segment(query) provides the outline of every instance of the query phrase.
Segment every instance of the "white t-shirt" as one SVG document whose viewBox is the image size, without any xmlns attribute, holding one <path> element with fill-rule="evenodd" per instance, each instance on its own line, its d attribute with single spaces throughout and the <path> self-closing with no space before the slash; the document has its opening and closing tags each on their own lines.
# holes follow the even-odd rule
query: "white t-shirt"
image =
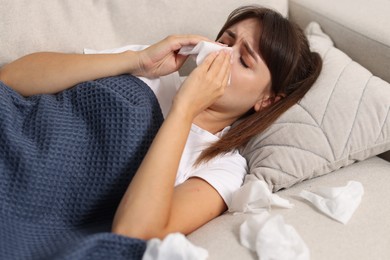
<svg viewBox="0 0 390 260">
<path fill-rule="evenodd" d="M 240 188 L 247 172 L 247 164 L 245 159 L 236 151 L 230 152 L 226 154 L 216 157 L 205 163 L 203 163 L 196 167 L 192 166 L 202 151 L 213 142 L 217 141 L 221 138 L 193 124 L 180 162 L 178 173 L 177 173 L 175 185 L 179 185 L 191 177 L 198 177 L 206 181 L 215 189 L 216 189 L 227 205 L 229 205 L 231 201 L 233 192 Z M 221 132 L 222 136 L 231 127 L 227 127 Z"/>
</svg>

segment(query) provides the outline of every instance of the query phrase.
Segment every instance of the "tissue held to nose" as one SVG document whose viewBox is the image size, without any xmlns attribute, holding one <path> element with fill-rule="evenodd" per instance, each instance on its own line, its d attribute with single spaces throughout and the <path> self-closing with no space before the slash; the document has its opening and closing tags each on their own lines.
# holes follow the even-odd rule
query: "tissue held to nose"
<svg viewBox="0 0 390 260">
<path fill-rule="evenodd" d="M 210 53 L 222 50 L 227 50 L 232 51 L 232 48 L 228 47 L 215 43 L 203 41 L 202 41 L 197 44 L 198 45 L 192 46 L 186 46 L 181 48 L 178 54 L 185 55 L 194 55 L 192 56 L 196 58 L 196 65 L 200 65 L 207 56 Z"/>
<path fill-rule="evenodd" d="M 192 55 L 195 59 L 197 65 L 200 65 L 204 60 L 210 53 L 223 50 L 227 50 L 231 52 L 234 50 L 230 47 L 227 47 L 216 43 L 210 42 L 202 41 L 197 44 L 198 45 L 192 46 L 185 46 L 180 49 L 178 53 L 178 54 L 185 55 Z M 230 79 L 231 77 L 229 75 L 228 86 L 230 83 Z"/>
</svg>

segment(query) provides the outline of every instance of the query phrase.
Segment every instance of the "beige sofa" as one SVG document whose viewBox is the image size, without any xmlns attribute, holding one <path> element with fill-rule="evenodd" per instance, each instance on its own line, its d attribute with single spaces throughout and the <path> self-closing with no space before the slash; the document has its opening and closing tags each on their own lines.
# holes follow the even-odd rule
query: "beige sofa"
<svg viewBox="0 0 390 260">
<path fill-rule="evenodd" d="M 93 1 L 63 0 L 43 1 L 14 0 L 2 2 L 0 9 L 1 23 L 0 66 L 27 53 L 42 51 L 82 52 L 83 48 L 108 49 L 130 44 L 150 44 L 170 34 L 187 33 L 201 34 L 213 38 L 231 10 L 240 5 L 249 4 L 261 4 L 275 8 L 304 27 L 311 21 L 317 21 L 325 32 L 331 37 L 337 47 L 374 74 L 390 83 L 390 20 L 387 16 L 390 12 L 390 3 L 386 0 L 377 0 L 368 2 L 363 0 L 289 0 L 222 1 L 189 1 L 147 0 L 139 1 L 111 0 Z M 289 224 L 296 229 L 309 248 L 311 259 L 390 259 L 390 253 L 390 166 L 390 152 L 351 164 L 357 160 L 351 160 L 350 165 L 315 178 L 309 178 L 287 189 L 281 190 L 276 193 L 296 205 L 293 209 L 272 208 L 270 214 L 281 214 Z M 235 215 L 226 213 L 187 236 L 191 242 L 208 250 L 211 259 L 257 259 L 256 253 L 251 252 L 240 244 L 239 235 L 239 227 L 249 215 Z M 348 180 L 355 180 L 362 183 L 365 191 L 362 201 L 349 223 L 344 225 L 327 217 L 297 196 L 301 190 L 321 186 L 344 186 Z M 181 73 L 186 74 L 192 67 L 188 63 Z M 386 132 L 388 141 L 390 133 Z"/>
</svg>

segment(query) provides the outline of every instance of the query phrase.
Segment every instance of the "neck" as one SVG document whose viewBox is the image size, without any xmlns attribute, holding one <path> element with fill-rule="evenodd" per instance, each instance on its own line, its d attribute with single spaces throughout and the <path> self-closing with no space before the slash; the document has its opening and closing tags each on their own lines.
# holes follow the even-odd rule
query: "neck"
<svg viewBox="0 0 390 260">
<path fill-rule="evenodd" d="M 196 125 L 209 132 L 213 134 L 217 133 L 226 127 L 231 125 L 237 119 L 233 118 L 228 118 L 213 111 L 207 110 L 205 110 L 196 117 L 193 122 Z"/>
</svg>

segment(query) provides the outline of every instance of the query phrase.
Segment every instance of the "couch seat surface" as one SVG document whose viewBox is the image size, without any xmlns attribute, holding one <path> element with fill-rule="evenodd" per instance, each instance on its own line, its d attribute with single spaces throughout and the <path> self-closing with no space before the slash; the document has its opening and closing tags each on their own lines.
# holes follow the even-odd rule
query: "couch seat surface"
<svg viewBox="0 0 390 260">
<path fill-rule="evenodd" d="M 293 209 L 271 208 L 271 215 L 280 214 L 285 218 L 285 222 L 293 226 L 308 246 L 312 260 L 344 259 L 389 259 L 390 255 L 390 191 L 387 186 L 390 181 L 390 163 L 378 157 L 374 157 L 363 161 L 359 162 L 326 175 L 302 182 L 288 189 L 276 193 L 296 205 Z M 239 227 L 249 215 L 235 215 L 226 213 L 220 217 L 215 219 L 189 235 L 188 237 L 194 244 L 202 247 L 209 251 L 210 260 L 227 259 L 257 259 L 257 255 L 251 252 L 241 245 L 239 241 Z M 297 196 L 302 190 L 310 190 L 321 186 L 332 187 L 345 186 L 350 179 L 361 182 L 364 188 L 364 193 L 361 203 L 349 222 L 345 225 L 331 219 L 317 210 L 307 202 Z"/>
</svg>

